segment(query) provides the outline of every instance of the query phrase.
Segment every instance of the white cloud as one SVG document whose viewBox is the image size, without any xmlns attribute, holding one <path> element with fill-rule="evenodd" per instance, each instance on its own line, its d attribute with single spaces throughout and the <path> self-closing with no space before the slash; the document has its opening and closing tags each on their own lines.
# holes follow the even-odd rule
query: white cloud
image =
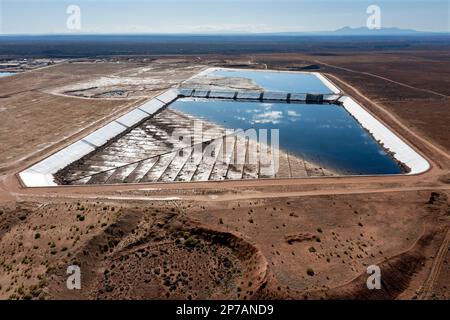
<svg viewBox="0 0 450 320">
<path fill-rule="evenodd" d="M 129 33 L 133 34 L 158 33 L 185 33 L 189 34 L 218 33 L 256 33 L 277 32 L 278 28 L 274 28 L 273 26 L 264 24 L 204 24 L 202 25 L 161 25 L 157 27 L 142 25 L 130 25 L 118 26 L 114 28 L 102 29 L 92 29 L 87 32 L 100 33 Z"/>
<path fill-rule="evenodd" d="M 270 112 L 265 112 L 260 114 L 254 115 L 253 119 L 253 123 L 271 123 L 275 124 L 281 122 L 278 120 L 282 119 L 282 112 L 280 111 L 268 111 Z"/>
<path fill-rule="evenodd" d="M 299 117 L 302 115 L 296 112 L 298 111 L 292 110 L 288 110 L 287 112 L 288 116 L 293 117 Z"/>
<path fill-rule="evenodd" d="M 208 24 L 204 25 L 187 25 L 175 26 L 174 29 L 179 30 L 186 33 L 201 33 L 230 32 L 267 32 L 271 30 L 271 26 L 264 24 Z"/>
</svg>

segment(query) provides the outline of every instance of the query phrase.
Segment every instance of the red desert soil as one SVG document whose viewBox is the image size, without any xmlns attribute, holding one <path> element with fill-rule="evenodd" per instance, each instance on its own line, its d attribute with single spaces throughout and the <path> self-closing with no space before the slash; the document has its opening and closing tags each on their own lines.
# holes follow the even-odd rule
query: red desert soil
<svg viewBox="0 0 450 320">
<path fill-rule="evenodd" d="M 222 57 L 202 57 L 196 62 L 205 65 L 247 64 L 251 67 L 264 68 L 299 69 L 316 63 L 344 90 L 356 98 L 371 112 L 409 142 L 430 160 L 433 169 L 419 176 L 357 177 L 191 183 L 89 186 L 30 189 L 22 188 L 15 175 L 21 169 L 77 138 L 66 126 L 58 133 L 71 136 L 61 142 L 54 138 L 49 140 L 45 120 L 31 113 L 26 137 L 21 133 L 8 140 L 6 147 L 14 149 L 0 176 L 0 299 L 98 298 L 214 298 L 373 299 L 448 299 L 450 204 L 450 162 L 447 119 L 450 115 L 442 105 L 448 106 L 447 87 L 438 83 L 448 66 L 446 53 L 405 52 L 384 54 L 355 53 L 351 57 L 314 55 L 273 55 Z M 21 109 L 14 109 L 15 102 L 7 105 L 10 115 L 25 111 L 41 93 L 32 90 L 41 83 L 33 78 L 31 86 L 17 80 L 15 88 L 25 87 Z M 74 263 L 81 265 L 82 291 L 69 291 L 65 286 L 67 266 Z M 368 291 L 365 286 L 367 265 L 379 264 L 382 274 L 382 291 Z M 85 99 L 56 96 L 50 99 L 73 99 L 98 104 L 118 103 L 116 108 L 130 108 L 117 100 Z M 19 147 L 31 140 L 33 135 L 41 143 L 57 143 L 36 154 L 36 147 Z M 82 114 L 72 110 L 91 130 L 96 127 L 90 113 Z M 67 64 L 56 68 L 64 68 L 57 76 L 65 79 L 73 66 Z M 36 112 L 45 110 L 46 102 L 40 98 L 35 103 Z M 420 101 L 428 103 L 428 111 L 413 107 Z M 423 70 L 424 78 L 412 79 L 416 70 Z M 67 115 L 54 120 L 58 123 L 67 123 Z M 52 75 L 47 84 L 51 87 L 56 76 Z M 10 132 L 18 132 L 18 125 L 10 127 Z M 385 58 L 390 68 L 381 68 Z M 410 57 L 410 64 L 404 64 L 405 57 Z M 102 69 L 98 73 L 115 72 Z"/>
<path fill-rule="evenodd" d="M 105 200 L 83 200 L 40 205 L 25 203 L 2 209 L 0 224 L 1 287 L 0 296 L 4 298 L 58 298 L 77 299 L 146 298 L 195 299 L 211 297 L 220 299 L 281 298 L 416 298 L 433 264 L 431 257 L 437 252 L 448 228 L 450 206 L 447 193 L 404 192 L 361 195 L 291 197 L 271 199 L 199 202 L 192 201 L 133 201 L 117 203 Z M 383 289 L 375 292 L 365 289 L 366 266 L 377 263 L 382 269 Z M 66 268 L 72 264 L 80 265 L 83 276 L 81 291 L 70 291 L 65 288 Z M 445 265 L 435 276 L 440 277 L 446 272 Z M 441 290 L 438 297 L 449 297 Z"/>
</svg>

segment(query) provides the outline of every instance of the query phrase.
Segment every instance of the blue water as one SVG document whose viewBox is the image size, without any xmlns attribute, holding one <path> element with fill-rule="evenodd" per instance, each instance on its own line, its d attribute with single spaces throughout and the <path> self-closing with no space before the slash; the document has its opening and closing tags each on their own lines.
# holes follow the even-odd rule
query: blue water
<svg viewBox="0 0 450 320">
<path fill-rule="evenodd" d="M 310 73 L 298 73 L 259 71 L 224 70 L 218 69 L 210 74 L 214 76 L 235 77 L 241 77 L 250 79 L 258 85 L 268 91 L 278 91 L 294 93 L 305 93 L 328 94 L 334 93 L 315 75 Z"/>
<path fill-rule="evenodd" d="M 336 105 L 326 105 L 248 102 L 238 102 L 230 100 L 198 99 L 186 99 L 178 99 L 171 105 L 173 109 L 199 117 L 231 129 L 279 129 L 280 148 L 329 168 L 337 170 L 343 174 L 394 174 L 401 173 L 401 169 L 395 161 L 385 153 L 381 147 L 356 121 L 343 107 Z"/>
<path fill-rule="evenodd" d="M 10 76 L 15 74 L 16 73 L 10 72 L 0 72 L 0 78 Z"/>
</svg>

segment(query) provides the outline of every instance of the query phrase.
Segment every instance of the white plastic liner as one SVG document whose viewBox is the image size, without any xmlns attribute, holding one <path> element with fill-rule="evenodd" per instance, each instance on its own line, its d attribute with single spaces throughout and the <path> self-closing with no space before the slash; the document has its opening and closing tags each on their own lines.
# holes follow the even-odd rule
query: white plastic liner
<svg viewBox="0 0 450 320">
<path fill-rule="evenodd" d="M 137 108 L 141 110 L 142 110 L 150 115 L 154 114 L 156 112 L 165 105 L 161 102 L 155 99 L 153 99 Z"/>
<path fill-rule="evenodd" d="M 179 94 L 183 95 L 184 96 L 191 96 L 191 95 L 193 91 L 193 89 L 189 89 L 181 88 L 183 89 L 179 89 Z"/>
<path fill-rule="evenodd" d="M 339 99 L 343 104 L 344 108 L 353 116 L 355 117 L 360 124 L 372 134 L 375 139 L 383 144 L 385 148 L 392 152 L 395 158 L 409 167 L 412 170 L 407 174 L 418 174 L 427 171 L 430 167 L 430 163 L 425 159 L 390 130 L 386 127 L 350 97 L 343 97 Z"/>
<path fill-rule="evenodd" d="M 235 91 L 211 91 L 209 97 L 212 98 L 221 98 L 230 99 L 234 97 L 236 93 Z"/>
<path fill-rule="evenodd" d="M 335 94 L 331 95 L 324 95 L 323 98 L 324 101 L 334 101 L 340 98 L 342 96 Z"/>
<path fill-rule="evenodd" d="M 107 141 L 126 130 L 127 128 L 124 126 L 114 121 L 88 135 L 83 140 L 97 147 L 101 146 L 107 142 Z"/>
<path fill-rule="evenodd" d="M 91 152 L 119 134 L 153 114 L 168 103 L 172 102 L 178 95 L 178 90 L 172 89 L 165 93 L 147 102 L 90 134 L 83 138 L 19 173 L 19 176 L 25 186 L 30 187 L 35 187 L 56 186 L 53 175 L 58 171 Z M 168 101 L 164 103 L 161 101 Z"/>
<path fill-rule="evenodd" d="M 291 93 L 290 100 L 295 101 L 305 101 L 306 99 L 306 94 L 293 93 L 292 95 Z"/>
<path fill-rule="evenodd" d="M 286 101 L 287 99 L 287 93 L 277 92 L 264 92 L 263 99 L 266 100 L 279 100 Z"/>
<path fill-rule="evenodd" d="M 45 159 L 20 173 L 19 175 L 25 185 L 29 187 L 44 186 L 52 186 L 56 185 L 53 178 L 54 173 L 68 165 L 74 161 L 95 150 L 95 148 L 87 143 L 80 140 Z"/>
<path fill-rule="evenodd" d="M 192 95 L 192 97 L 201 98 L 206 98 L 207 94 L 208 94 L 208 90 L 195 90 L 195 91 Z"/>
<path fill-rule="evenodd" d="M 171 89 L 156 97 L 157 100 L 159 100 L 165 104 L 167 104 L 171 102 L 177 98 L 178 96 L 178 90 L 176 89 Z"/>
<path fill-rule="evenodd" d="M 237 96 L 237 99 L 255 99 L 255 100 L 260 98 L 261 94 L 260 92 L 242 91 L 243 92 L 239 92 Z"/>
<path fill-rule="evenodd" d="M 313 74 L 317 76 L 333 93 L 337 94 L 341 92 L 341 90 L 327 79 L 325 76 L 320 73 L 314 72 Z"/>
<path fill-rule="evenodd" d="M 32 187 L 53 186 L 57 186 L 57 185 L 54 181 L 54 176 L 51 174 L 46 174 L 36 173 L 29 169 L 27 169 L 19 174 L 21 180 L 25 183 L 27 187 Z"/>
<path fill-rule="evenodd" d="M 118 123 L 126 125 L 128 127 L 130 127 L 148 117 L 148 113 L 145 112 L 138 109 L 136 109 L 124 115 L 116 120 Z"/>
<path fill-rule="evenodd" d="M 27 169 L 19 173 L 20 178 L 25 186 L 30 187 L 35 187 L 56 186 L 53 175 L 59 170 L 63 168 L 91 152 L 111 139 L 147 117 L 155 113 L 164 106 L 172 102 L 178 97 L 179 91 L 176 89 L 171 89 L 138 107 L 94 132 Z M 365 129 L 366 129 L 373 135 L 375 139 L 383 143 L 384 147 L 392 152 L 397 160 L 407 165 L 411 170 L 408 174 L 416 174 L 424 172 L 430 168 L 430 164 L 424 158 L 364 109 L 350 97 L 342 97 L 340 100 L 347 111 L 355 117 Z M 326 86 L 337 95 L 342 91 L 321 74 L 315 72 L 311 74 L 315 74 Z M 258 99 L 260 95 L 258 92 L 240 92 L 237 98 L 252 99 Z M 226 68 L 210 68 L 203 71 L 194 77 L 207 74 L 216 70 L 222 69 L 226 70 Z M 290 99 L 294 100 L 303 97 L 293 95 Z M 262 72 L 267 70 L 254 70 Z"/>
</svg>

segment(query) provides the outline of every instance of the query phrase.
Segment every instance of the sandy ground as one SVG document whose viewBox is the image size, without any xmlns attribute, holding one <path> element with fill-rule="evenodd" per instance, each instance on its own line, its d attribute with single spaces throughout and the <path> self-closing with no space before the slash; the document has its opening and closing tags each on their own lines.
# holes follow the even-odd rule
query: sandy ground
<svg viewBox="0 0 450 320">
<path fill-rule="evenodd" d="M 5 299 L 98 298 L 217 298 L 260 299 L 283 298 L 306 299 L 330 298 L 341 299 L 448 299 L 450 202 L 450 156 L 444 140 L 448 127 L 417 110 L 421 123 L 414 123 L 412 107 L 420 98 L 436 102 L 448 103 L 447 92 L 437 84 L 447 60 L 434 72 L 427 72 L 427 78 L 438 77 L 436 81 L 411 81 L 405 72 L 430 67 L 412 52 L 411 65 L 402 64 L 403 56 L 389 56 L 391 65 L 388 70 L 377 70 L 386 80 L 371 75 L 351 72 L 323 65 L 340 87 L 360 101 L 369 111 L 409 142 L 431 162 L 432 169 L 419 176 L 352 177 L 179 183 L 166 184 L 154 183 L 134 185 L 77 186 L 31 189 L 22 188 L 15 175 L 21 169 L 77 138 L 76 134 L 63 141 L 48 138 L 43 120 L 30 113 L 29 133 L 42 131 L 35 138 L 54 145 L 37 153 L 34 147 L 19 147 L 14 158 L 27 160 L 6 162 L 0 180 L 0 297 Z M 272 55 L 229 59 L 202 57 L 201 65 L 241 64 L 247 61 L 257 68 L 296 68 L 327 59 L 327 65 L 342 63 L 332 56 L 322 57 Z M 15 94 L 9 87 L 10 97 L 0 99 L 17 99 L 17 95 L 26 95 L 22 102 L 29 104 L 34 87 L 51 86 L 54 80 L 43 78 L 41 83 L 34 77 L 19 87 L 26 88 Z M 81 291 L 69 291 L 65 286 L 67 265 L 79 264 L 84 278 Z M 382 274 L 382 290 L 371 291 L 365 287 L 367 265 L 379 264 Z M 20 133 L 8 146 L 23 145 L 30 140 Z M 62 69 L 50 77 L 64 77 L 74 65 L 55 66 Z M 90 67 L 93 77 L 107 76 L 109 71 Z M 408 113 L 399 112 L 390 103 L 399 99 Z M 97 104 L 104 99 L 65 98 Z M 398 89 L 387 94 L 385 88 L 397 81 Z M 443 118 L 450 115 L 439 108 L 438 114 Z M 68 135 L 73 134 L 73 128 L 64 127 Z M 119 101 L 120 109 L 131 101 Z M 93 124 L 85 114 L 82 121 Z M 431 52 L 426 59 L 435 61 Z M 8 95 L 3 85 L 1 95 Z M 47 105 L 36 103 L 43 110 Z"/>
<path fill-rule="evenodd" d="M 46 93 L 44 89 L 60 84 L 98 76 L 99 74 L 115 72 L 125 68 L 122 65 L 105 63 L 92 68 L 84 64 L 71 64 L 67 63 L 19 74 L 7 79 L 0 79 L 0 113 L 3 121 L 0 130 L 0 147 L 2 151 L 0 157 L 0 168 L 7 167 L 31 153 L 42 150 L 63 139 L 69 137 L 78 131 L 85 129 L 91 125 L 97 123 L 103 118 L 117 115 L 120 111 L 126 109 L 127 104 L 117 101 L 94 101 L 71 98 L 66 98 Z"/>
<path fill-rule="evenodd" d="M 111 74 L 106 74 L 89 79 L 52 88 L 47 91 L 51 94 L 84 98 L 117 99 L 126 99 L 147 98 L 153 96 L 154 92 L 163 90 L 179 84 L 192 76 L 202 70 L 205 66 L 200 63 L 194 65 L 191 60 L 181 59 L 153 59 L 147 62 L 135 63 L 136 67 L 133 69 L 133 64 L 127 63 L 130 67 L 122 71 Z"/>
<path fill-rule="evenodd" d="M 0 130 L 0 171 L 25 159 L 30 153 L 43 152 L 79 132 L 84 134 L 129 110 L 134 106 L 157 94 L 178 82 L 187 79 L 201 69 L 203 65 L 186 66 L 187 60 L 183 63 L 178 60 L 157 59 L 146 63 L 142 62 L 122 63 L 103 62 L 91 63 L 64 63 L 16 75 L 7 79 L 0 79 L 0 114 L 3 120 Z M 104 96 L 100 99 L 87 99 L 83 95 L 77 96 L 58 93 L 58 88 L 67 86 L 74 87 L 83 84 L 97 83 L 97 91 L 105 94 L 113 90 L 108 82 L 101 85 L 105 78 L 118 79 L 119 84 L 126 82 L 134 82 L 138 84 L 126 86 L 130 90 L 139 91 L 140 94 L 115 97 Z M 166 79 L 155 81 L 157 87 L 143 88 L 138 82 L 160 78 L 161 69 L 173 71 L 165 73 Z"/>
</svg>

